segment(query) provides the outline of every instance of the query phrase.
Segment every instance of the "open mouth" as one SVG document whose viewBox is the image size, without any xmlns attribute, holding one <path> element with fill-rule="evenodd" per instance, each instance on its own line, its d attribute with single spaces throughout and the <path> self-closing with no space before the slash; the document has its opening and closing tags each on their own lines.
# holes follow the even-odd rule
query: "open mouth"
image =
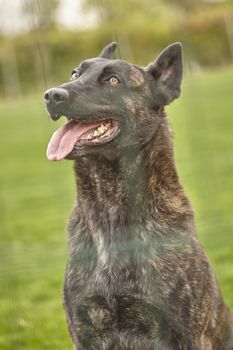
<svg viewBox="0 0 233 350">
<path fill-rule="evenodd" d="M 107 143 L 114 139 L 119 132 L 119 125 L 117 122 L 110 119 L 108 120 L 101 120 L 96 122 L 88 123 L 82 123 L 72 119 L 67 123 L 58 129 L 52 136 L 47 148 L 47 152 L 46 153 L 49 160 L 55 161 L 64 159 L 75 148 L 84 148 L 84 147 L 100 145 Z"/>
</svg>

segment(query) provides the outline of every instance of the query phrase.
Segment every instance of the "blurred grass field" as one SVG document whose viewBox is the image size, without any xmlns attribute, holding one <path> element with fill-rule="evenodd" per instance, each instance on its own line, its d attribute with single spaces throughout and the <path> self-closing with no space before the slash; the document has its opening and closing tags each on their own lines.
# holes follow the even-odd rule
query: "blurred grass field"
<svg viewBox="0 0 233 350">
<path fill-rule="evenodd" d="M 46 117 L 42 97 L 37 96 L 18 101 L 1 102 L 0 107 L 1 200 L 0 277 L 0 349 L 7 350 L 45 350 L 49 349 L 64 350 L 72 348 L 67 330 L 62 306 L 61 295 L 66 258 L 66 247 L 65 224 L 75 198 L 75 188 L 71 162 L 66 161 L 55 163 L 46 160 L 45 151 L 50 135 L 62 121 L 55 124 Z M 215 72 L 206 72 L 196 76 L 189 76 L 184 80 L 182 97 L 168 108 L 168 113 L 175 135 L 174 143 L 178 170 L 183 184 L 193 204 L 196 214 L 198 233 L 200 239 L 207 252 L 221 285 L 226 302 L 233 308 L 233 175 L 233 68 Z"/>
</svg>

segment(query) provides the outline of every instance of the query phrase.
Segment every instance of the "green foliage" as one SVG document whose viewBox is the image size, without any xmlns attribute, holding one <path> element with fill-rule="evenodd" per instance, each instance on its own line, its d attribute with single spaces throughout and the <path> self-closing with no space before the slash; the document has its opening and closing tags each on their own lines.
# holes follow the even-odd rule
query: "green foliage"
<svg viewBox="0 0 233 350">
<path fill-rule="evenodd" d="M 1 187 L 1 207 L 0 275 L 1 279 L 0 290 L 0 348 L 6 350 L 67 350 L 72 347 L 67 331 L 61 299 L 61 294 L 66 258 L 66 238 L 64 232 L 65 224 L 75 198 L 75 188 L 72 170 L 72 162 L 66 161 L 56 163 L 47 161 L 45 154 L 46 146 L 52 133 L 64 120 L 54 123 L 47 118 L 42 99 L 40 96 L 20 101 L 2 102 L 0 107 L 1 119 L 0 132 L 1 144 L 0 153 L 2 164 L 0 175 Z M 233 308 L 233 250 L 233 226 L 232 209 L 233 205 L 231 191 L 233 185 L 232 138 L 233 120 L 232 116 L 233 104 L 232 94 L 233 84 L 233 70 L 229 69 L 214 74 L 210 73 L 186 78 L 182 88 L 182 97 L 168 108 L 168 112 L 175 134 L 175 148 L 176 160 L 181 180 L 195 208 L 199 236 L 210 258 L 219 280 L 227 303 Z M 96 43 L 92 53 L 97 53 L 99 43 Z"/>
<path fill-rule="evenodd" d="M 203 67 L 225 65 L 232 62 L 232 54 L 233 26 L 230 21 L 233 14 L 233 2 L 225 2 L 220 5 L 208 5 L 202 1 L 178 1 L 162 0 L 158 1 L 148 0 L 144 1 L 134 0 L 105 1 L 85 0 L 86 9 L 94 9 L 99 19 L 96 28 L 83 31 L 75 32 L 60 30 L 54 26 L 54 12 L 59 2 L 58 0 L 49 1 L 41 0 L 37 2 L 31 0 L 26 2 L 26 15 L 32 18 L 33 32 L 12 38 L 0 38 L 0 64 L 2 68 L 0 72 L 0 95 L 17 95 L 16 86 L 22 93 L 59 83 L 69 78 L 67 72 L 77 66 L 81 60 L 96 55 L 101 51 L 102 47 L 112 40 L 117 40 L 119 44 L 119 56 L 139 64 L 145 65 L 154 58 L 167 45 L 175 41 L 181 41 L 184 46 L 186 67 L 196 66 Z"/>
<path fill-rule="evenodd" d="M 25 0 L 22 4 L 22 13 L 27 17 L 29 22 L 31 22 L 32 25 L 34 30 L 42 30 L 47 29 L 55 25 L 55 12 L 60 2 L 60 0 L 36 0 L 38 1 L 32 0 Z"/>
<path fill-rule="evenodd" d="M 121 26 L 115 27 L 111 24 L 105 23 L 98 28 L 77 33 L 73 32 L 55 30 L 36 32 L 11 39 L 2 39 L 0 50 L 0 63 L 4 61 L 8 66 L 8 70 L 14 74 L 10 64 L 18 71 L 22 92 L 28 92 L 33 88 L 38 90 L 44 87 L 48 87 L 52 84 L 62 82 L 69 78 L 69 72 L 84 59 L 98 54 L 104 45 L 113 40 L 119 40 L 119 52 L 121 57 L 138 64 L 145 65 L 170 43 L 176 41 L 181 41 L 184 47 L 186 67 L 193 61 L 203 67 L 221 65 L 230 63 L 232 59 L 224 22 L 222 18 L 212 19 L 208 21 L 204 18 L 197 21 L 185 20 L 180 26 L 176 26 L 172 22 L 168 27 L 163 21 L 155 23 L 153 17 L 149 17 L 145 20 L 139 16 L 134 16 L 129 23 L 128 18 L 122 19 Z M 3 79 L 3 70 L 0 70 L 0 96 L 5 93 L 5 86 L 9 77 Z M 9 50 L 14 53 L 15 62 L 9 61 Z"/>
<path fill-rule="evenodd" d="M 204 5 L 202 0 L 164 0 L 164 2 L 170 5 L 186 11 L 191 11 Z"/>
<path fill-rule="evenodd" d="M 130 0 L 126 1 L 122 0 L 118 0 L 117 2 L 113 0 L 104 0 L 100 1 L 96 0 L 86 0 L 84 2 L 86 9 L 91 9 L 95 11 L 99 17 L 100 23 L 112 22 L 116 23 L 120 23 L 126 19 L 129 23 L 136 17 L 145 17 L 143 18 L 154 16 L 155 20 L 160 18 L 163 8 L 161 1 L 146 0 L 142 2 L 143 1 L 137 0 Z"/>
</svg>

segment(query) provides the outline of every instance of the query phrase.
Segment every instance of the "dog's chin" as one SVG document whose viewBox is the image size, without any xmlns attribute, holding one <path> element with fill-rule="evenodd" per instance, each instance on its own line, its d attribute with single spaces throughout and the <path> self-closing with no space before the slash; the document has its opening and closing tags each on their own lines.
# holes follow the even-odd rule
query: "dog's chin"
<svg viewBox="0 0 233 350">
<path fill-rule="evenodd" d="M 106 156 L 111 159 L 116 157 L 118 153 L 119 147 L 118 136 L 117 134 L 115 139 L 114 137 L 111 141 L 102 144 L 94 145 L 86 145 L 81 147 L 78 143 L 74 146 L 73 150 L 64 158 L 67 160 L 75 160 L 82 156 L 95 155 L 102 156 L 100 155 Z"/>
<path fill-rule="evenodd" d="M 89 157 L 93 160 L 98 159 L 106 159 L 112 161 L 119 159 L 120 156 L 125 148 L 124 149 L 121 145 L 121 148 L 118 142 L 113 142 L 108 144 L 97 147 L 87 147 L 80 149 L 81 148 L 78 149 L 74 148 L 71 153 L 66 156 L 64 160 L 69 160 L 73 161 L 78 160 L 83 157 Z"/>
</svg>

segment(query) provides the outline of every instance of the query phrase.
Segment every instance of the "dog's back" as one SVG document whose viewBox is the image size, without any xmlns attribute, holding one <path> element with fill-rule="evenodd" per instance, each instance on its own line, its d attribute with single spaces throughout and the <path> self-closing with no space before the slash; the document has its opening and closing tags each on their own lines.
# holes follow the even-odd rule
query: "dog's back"
<svg viewBox="0 0 233 350">
<path fill-rule="evenodd" d="M 233 350 L 232 317 L 222 300 L 217 283 L 208 261 L 196 237 L 193 211 L 180 183 L 175 169 L 170 131 L 163 107 L 179 96 L 182 71 L 181 46 L 177 44 L 168 47 L 157 60 L 145 69 L 130 65 L 122 60 L 110 60 L 116 45 L 112 44 L 103 50 L 101 57 L 86 61 L 73 72 L 73 81 L 45 94 L 49 112 L 55 119 L 64 113 L 71 121 L 53 137 L 48 149 L 48 157 L 53 160 L 65 158 L 74 159 L 78 190 L 77 204 L 71 216 L 68 229 L 69 235 L 68 261 L 64 290 L 64 302 L 70 332 L 76 349 L 153 350 L 173 349 L 220 350 Z"/>
</svg>

